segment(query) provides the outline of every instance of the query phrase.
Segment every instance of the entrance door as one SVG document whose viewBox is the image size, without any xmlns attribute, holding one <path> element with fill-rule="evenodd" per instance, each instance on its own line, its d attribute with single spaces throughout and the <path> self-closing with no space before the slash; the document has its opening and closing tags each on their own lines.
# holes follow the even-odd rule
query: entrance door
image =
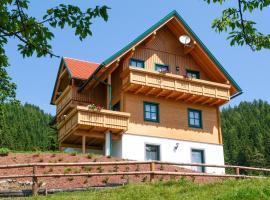
<svg viewBox="0 0 270 200">
<path fill-rule="evenodd" d="M 205 163 L 204 156 L 204 151 L 202 150 L 192 149 L 192 163 Z M 205 167 L 198 166 L 194 166 L 192 169 L 198 172 L 205 172 Z"/>
</svg>

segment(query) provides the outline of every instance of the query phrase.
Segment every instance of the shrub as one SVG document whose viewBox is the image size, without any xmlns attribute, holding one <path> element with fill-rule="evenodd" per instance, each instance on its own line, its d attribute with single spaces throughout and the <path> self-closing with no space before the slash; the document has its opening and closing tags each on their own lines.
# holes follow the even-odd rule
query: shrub
<svg viewBox="0 0 270 200">
<path fill-rule="evenodd" d="M 68 177 L 67 180 L 69 181 L 73 181 L 75 179 L 72 177 Z"/>
<path fill-rule="evenodd" d="M 39 157 L 40 155 L 39 151 L 38 153 L 33 154 L 33 157 Z"/>
<path fill-rule="evenodd" d="M 10 150 L 7 148 L 0 148 L 0 156 L 7 156 L 9 154 Z"/>
<path fill-rule="evenodd" d="M 97 170 L 100 174 L 101 173 L 105 170 L 100 166 L 98 168 L 97 166 Z"/>
<path fill-rule="evenodd" d="M 48 171 L 49 172 L 53 172 L 53 168 L 51 166 Z"/>
<path fill-rule="evenodd" d="M 92 167 L 88 166 L 85 166 L 83 169 L 84 171 L 89 172 L 92 170 Z"/>
<path fill-rule="evenodd" d="M 107 184 L 109 180 L 109 177 L 105 177 L 102 181 L 102 183 Z"/>
<path fill-rule="evenodd" d="M 79 168 L 75 168 L 73 171 L 75 174 L 78 173 L 82 172 L 81 171 Z"/>
<path fill-rule="evenodd" d="M 147 180 L 147 176 L 144 176 L 142 180 L 142 182 L 146 182 Z"/>
<path fill-rule="evenodd" d="M 59 163 L 60 162 L 63 161 L 63 158 L 58 158 Z"/>
<path fill-rule="evenodd" d="M 161 171 L 164 170 L 164 167 L 161 163 L 160 168 Z"/>
<path fill-rule="evenodd" d="M 88 156 L 87 157 L 88 159 L 92 159 L 94 156 L 94 154 L 90 153 L 86 155 Z"/>
<path fill-rule="evenodd" d="M 73 152 L 69 154 L 72 156 L 76 156 L 77 154 L 77 152 Z"/>
<path fill-rule="evenodd" d="M 64 170 L 64 174 L 66 174 L 70 173 L 72 169 L 70 168 L 65 168 Z"/>
<path fill-rule="evenodd" d="M 44 161 L 43 158 L 41 158 L 37 161 L 39 162 L 43 162 Z"/>
<path fill-rule="evenodd" d="M 135 171 L 140 171 L 140 167 L 137 163 Z"/>
<path fill-rule="evenodd" d="M 113 169 L 113 172 L 118 172 L 119 167 L 117 166 L 119 165 L 115 165 Z"/>
<path fill-rule="evenodd" d="M 129 168 L 130 169 L 128 165 L 125 169 L 125 172 L 129 172 Z"/>
<path fill-rule="evenodd" d="M 50 155 L 52 156 L 50 157 L 56 157 L 56 154 L 54 153 Z"/>
</svg>

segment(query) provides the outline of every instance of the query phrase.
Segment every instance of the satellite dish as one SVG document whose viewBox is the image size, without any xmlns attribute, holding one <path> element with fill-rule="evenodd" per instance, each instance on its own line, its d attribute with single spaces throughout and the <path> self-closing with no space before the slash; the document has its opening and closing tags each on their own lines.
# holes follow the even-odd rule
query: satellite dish
<svg viewBox="0 0 270 200">
<path fill-rule="evenodd" d="M 183 45 L 187 45 L 191 42 L 191 38 L 187 35 L 181 35 L 179 38 L 180 43 L 185 44 Z"/>
</svg>

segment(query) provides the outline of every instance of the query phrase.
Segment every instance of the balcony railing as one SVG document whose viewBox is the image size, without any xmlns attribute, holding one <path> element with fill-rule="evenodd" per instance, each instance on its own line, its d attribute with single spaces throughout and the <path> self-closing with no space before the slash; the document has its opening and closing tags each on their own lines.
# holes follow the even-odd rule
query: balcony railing
<svg viewBox="0 0 270 200">
<path fill-rule="evenodd" d="M 133 92 L 136 94 L 143 94 L 159 96 L 160 97 L 173 98 L 177 100 L 183 99 L 187 100 L 188 99 L 193 100 L 204 102 L 208 101 L 210 103 L 216 102 L 217 104 L 227 102 L 230 98 L 230 85 L 213 82 L 199 79 L 192 78 L 188 78 L 178 75 L 152 71 L 148 71 L 144 69 L 130 67 L 122 73 L 123 83 L 123 90 Z"/>
<path fill-rule="evenodd" d="M 86 107 L 82 106 L 77 106 L 66 116 L 64 116 L 63 120 L 59 123 L 58 127 L 57 127 L 59 131 L 59 141 L 61 141 L 77 130 L 90 130 L 99 129 L 110 130 L 114 133 L 116 133 L 124 131 L 128 129 L 128 126 L 130 114 L 129 113 L 107 110 L 101 109 L 103 110 L 97 111 L 91 110 Z M 88 133 L 91 134 L 91 132 Z"/>
<path fill-rule="evenodd" d="M 68 104 L 72 101 L 76 101 L 82 103 L 89 103 L 91 102 L 90 97 L 82 94 L 78 93 L 75 87 L 69 86 L 68 86 L 59 97 L 55 102 L 56 106 L 57 106 L 56 111 L 58 113 L 62 111 L 67 105 Z"/>
</svg>

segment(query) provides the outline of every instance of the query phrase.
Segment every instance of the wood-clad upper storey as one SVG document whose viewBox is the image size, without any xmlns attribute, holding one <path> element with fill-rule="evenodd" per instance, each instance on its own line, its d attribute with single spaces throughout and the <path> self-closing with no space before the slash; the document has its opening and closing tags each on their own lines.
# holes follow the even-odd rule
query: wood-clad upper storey
<svg viewBox="0 0 270 200">
<path fill-rule="evenodd" d="M 56 120 L 59 131 L 59 140 L 61 144 L 77 144 L 81 142 L 80 136 L 87 136 L 86 145 L 100 145 L 104 139 L 105 132 L 112 131 L 114 139 L 119 139 L 124 133 L 193 141 L 222 144 L 221 127 L 219 116 L 219 107 L 229 101 L 232 97 L 241 94 L 241 89 L 178 14 L 174 11 L 168 15 L 128 45 L 99 65 L 91 63 L 79 63 L 69 60 L 69 64 L 74 65 L 71 71 L 65 62 L 61 63 L 52 99 L 52 103 L 57 106 Z M 158 120 L 154 122 L 145 120 L 145 101 L 158 107 Z M 197 110 L 200 115 L 201 126 L 197 129 L 189 125 L 189 110 Z M 182 35 L 188 35 L 191 39 L 190 45 L 186 46 L 180 43 L 178 38 Z M 89 103 L 104 107 L 99 111 L 94 111 L 88 108 Z M 84 76 L 80 78 L 71 76 L 77 73 Z M 164 67 L 165 71 L 159 71 L 159 67 Z M 85 73 L 89 73 L 89 78 L 85 79 Z M 134 62 L 139 62 L 138 66 L 134 66 Z M 86 69 L 86 65 L 92 69 Z M 82 70 L 77 71 L 78 67 Z M 191 73 L 195 76 L 190 77 Z"/>
</svg>

